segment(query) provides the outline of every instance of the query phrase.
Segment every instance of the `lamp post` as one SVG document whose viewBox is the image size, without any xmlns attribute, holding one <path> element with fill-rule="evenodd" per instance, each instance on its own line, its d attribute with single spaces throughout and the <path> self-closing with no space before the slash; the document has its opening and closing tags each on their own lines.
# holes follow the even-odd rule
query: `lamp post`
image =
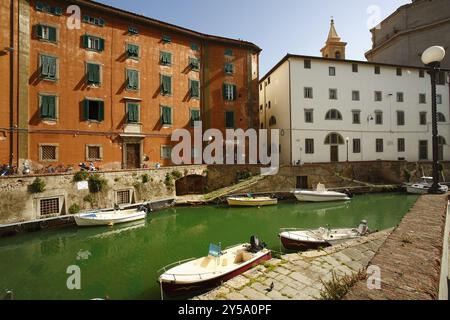
<svg viewBox="0 0 450 320">
<path fill-rule="evenodd" d="M 432 91 L 431 89 L 432 112 L 432 127 L 433 161 L 433 184 L 429 190 L 429 194 L 439 194 L 443 193 L 441 190 L 439 183 L 439 169 L 438 136 L 437 113 L 436 85 L 436 80 L 438 73 L 440 70 L 440 63 L 444 58 L 446 53 L 444 48 L 439 46 L 432 46 L 424 51 L 422 55 L 422 62 L 426 65 L 428 69 L 428 73 L 431 79 L 431 83 Z"/>
<path fill-rule="evenodd" d="M 349 143 L 350 139 L 348 136 L 346 139 L 347 153 L 347 162 L 349 162 Z"/>
</svg>

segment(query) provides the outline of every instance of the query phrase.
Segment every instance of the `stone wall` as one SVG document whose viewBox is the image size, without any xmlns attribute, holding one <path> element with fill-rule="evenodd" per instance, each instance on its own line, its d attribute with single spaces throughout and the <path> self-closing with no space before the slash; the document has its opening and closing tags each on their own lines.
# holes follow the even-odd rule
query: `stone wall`
<svg viewBox="0 0 450 320">
<path fill-rule="evenodd" d="M 107 185 L 104 191 L 97 193 L 92 193 L 88 190 L 79 190 L 73 174 L 12 177 L 5 177 L 0 179 L 0 224 L 4 224 L 27 221 L 43 218 L 40 213 L 40 199 L 59 198 L 60 215 L 69 214 L 69 208 L 76 203 L 82 211 L 97 208 L 112 208 L 117 201 L 116 191 L 130 190 L 131 203 L 136 203 L 153 200 L 175 197 L 175 182 L 178 178 L 190 175 L 206 175 L 206 166 L 190 166 L 188 167 L 167 167 L 156 170 L 135 170 L 97 173 L 101 177 L 107 180 Z M 45 182 L 45 191 L 38 193 L 32 193 L 28 188 L 37 177 Z"/>
</svg>

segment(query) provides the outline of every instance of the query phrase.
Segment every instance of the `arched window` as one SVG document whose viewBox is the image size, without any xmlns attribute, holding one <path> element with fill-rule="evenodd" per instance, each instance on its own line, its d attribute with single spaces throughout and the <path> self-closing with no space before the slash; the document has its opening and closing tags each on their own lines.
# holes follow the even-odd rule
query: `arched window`
<svg viewBox="0 0 450 320">
<path fill-rule="evenodd" d="M 447 144 L 445 138 L 441 136 L 439 136 L 438 139 L 438 144 L 441 145 L 445 145 Z"/>
<path fill-rule="evenodd" d="M 337 59 L 341 59 L 341 55 L 340 51 L 336 51 L 335 54 L 335 58 Z"/>
<path fill-rule="evenodd" d="M 344 139 L 340 134 L 336 133 L 330 133 L 326 138 L 324 144 L 327 145 L 343 145 L 344 143 Z"/>
<path fill-rule="evenodd" d="M 269 121 L 269 126 L 273 126 L 277 124 L 277 120 L 275 116 L 272 116 Z"/>
<path fill-rule="evenodd" d="M 339 111 L 335 109 L 330 109 L 326 114 L 325 120 L 343 120 L 342 115 Z"/>
<path fill-rule="evenodd" d="M 437 116 L 438 122 L 446 122 L 446 118 L 444 114 L 439 112 L 438 111 Z"/>
</svg>

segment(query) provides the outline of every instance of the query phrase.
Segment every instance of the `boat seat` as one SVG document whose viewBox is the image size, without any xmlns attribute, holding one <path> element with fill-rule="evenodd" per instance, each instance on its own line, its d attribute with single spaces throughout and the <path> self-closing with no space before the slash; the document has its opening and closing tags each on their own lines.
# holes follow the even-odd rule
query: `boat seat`
<svg viewBox="0 0 450 320">
<path fill-rule="evenodd" d="M 204 268 L 208 268 L 208 267 L 212 260 L 212 257 L 208 256 L 209 257 L 205 257 L 201 262 L 200 267 Z"/>
<path fill-rule="evenodd" d="M 228 265 L 228 259 L 224 258 L 226 259 L 223 259 L 222 264 L 223 267 L 227 267 Z"/>
<path fill-rule="evenodd" d="M 234 263 L 237 264 L 243 263 L 248 261 L 252 259 L 253 255 L 250 253 L 244 250 L 239 250 L 236 255 L 236 257 Z"/>
</svg>

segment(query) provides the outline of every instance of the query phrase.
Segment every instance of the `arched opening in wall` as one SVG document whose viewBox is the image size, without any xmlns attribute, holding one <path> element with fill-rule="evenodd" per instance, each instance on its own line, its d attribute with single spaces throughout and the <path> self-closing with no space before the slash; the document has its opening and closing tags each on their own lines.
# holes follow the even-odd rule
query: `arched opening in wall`
<svg viewBox="0 0 450 320">
<path fill-rule="evenodd" d="M 438 138 L 438 147 L 439 161 L 443 161 L 444 159 L 444 146 L 446 146 L 447 145 L 446 140 L 444 137 L 440 136 Z"/>
<path fill-rule="evenodd" d="M 190 175 L 182 178 L 176 181 L 175 185 L 176 189 L 176 195 L 179 196 L 190 195 L 203 194 L 205 193 L 206 179 L 204 176 L 200 175 Z"/>
<path fill-rule="evenodd" d="M 272 116 L 269 121 L 269 126 L 275 126 L 277 124 L 277 120 L 275 116 Z"/>
<path fill-rule="evenodd" d="M 330 161 L 333 162 L 339 162 L 339 145 L 344 145 L 344 139 L 340 134 L 336 133 L 331 133 L 329 134 L 328 134 L 325 140 L 324 144 L 330 146 Z"/>
<path fill-rule="evenodd" d="M 341 55 L 340 51 L 336 51 L 335 54 L 335 58 L 337 59 L 341 59 Z"/>
</svg>

